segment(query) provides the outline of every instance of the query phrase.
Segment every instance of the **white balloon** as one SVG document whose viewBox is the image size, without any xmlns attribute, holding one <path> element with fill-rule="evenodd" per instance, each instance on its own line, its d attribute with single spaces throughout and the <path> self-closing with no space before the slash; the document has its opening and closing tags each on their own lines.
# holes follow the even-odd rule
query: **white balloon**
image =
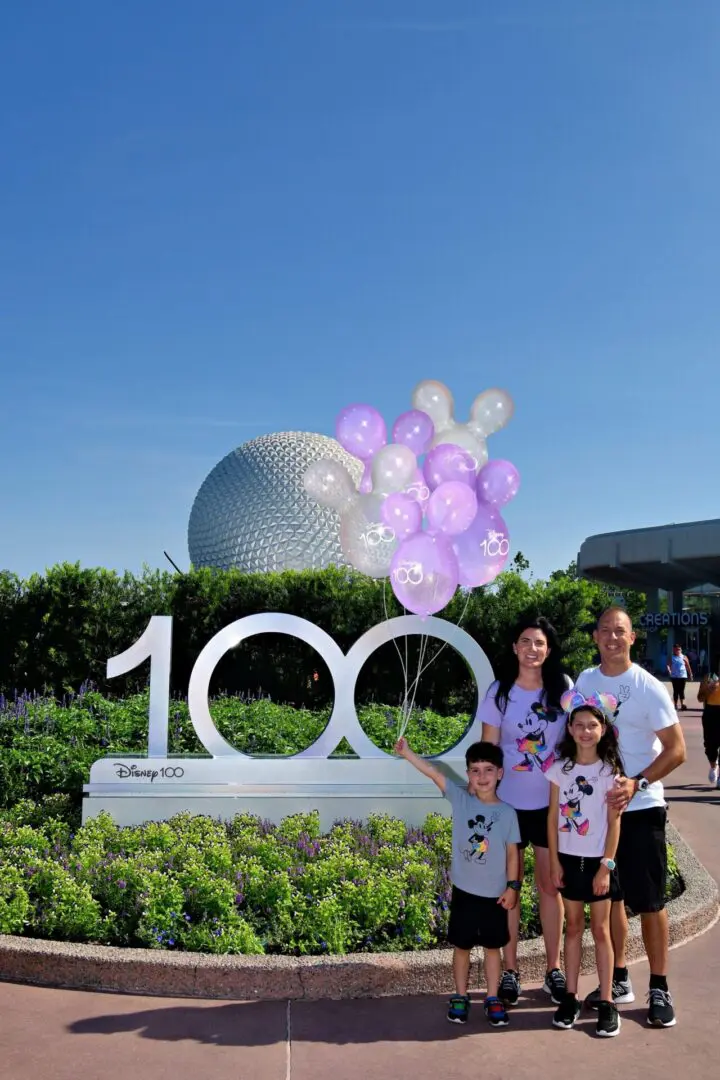
<svg viewBox="0 0 720 1080">
<path fill-rule="evenodd" d="M 510 420 L 514 413 L 514 403 L 510 394 L 501 389 L 493 388 L 483 392 L 475 398 L 471 408 L 471 419 L 469 425 L 473 432 L 480 437 L 486 437 L 502 429 Z"/>
<path fill-rule="evenodd" d="M 436 434 L 453 424 L 454 400 L 451 391 L 441 382 L 434 380 L 426 380 L 419 383 L 412 392 L 412 407 L 429 415 L 433 422 Z"/>
<path fill-rule="evenodd" d="M 309 466 L 304 475 L 303 480 L 304 489 L 311 498 L 318 504 L 331 507 L 339 511 L 345 509 L 357 496 L 353 480 L 347 468 L 340 462 L 329 459 L 320 459 Z"/>
<path fill-rule="evenodd" d="M 459 446 L 470 453 L 474 460 L 476 473 L 487 463 L 489 455 L 485 439 L 476 435 L 466 424 L 454 424 L 444 430 L 440 436 L 436 435 L 431 448 L 441 444 L 449 444 Z"/>
<path fill-rule="evenodd" d="M 410 448 L 402 444 L 391 443 L 377 451 L 372 460 L 371 468 L 372 474 L 372 491 L 376 494 L 388 494 L 404 490 L 413 478 L 417 465 L 416 455 Z"/>
<path fill-rule="evenodd" d="M 340 527 L 340 542 L 343 553 L 348 562 L 357 570 L 374 578 L 383 578 L 389 574 L 390 564 L 398 544 L 394 529 L 383 522 L 380 511 L 384 497 L 374 493 L 361 496 L 342 513 Z"/>
</svg>

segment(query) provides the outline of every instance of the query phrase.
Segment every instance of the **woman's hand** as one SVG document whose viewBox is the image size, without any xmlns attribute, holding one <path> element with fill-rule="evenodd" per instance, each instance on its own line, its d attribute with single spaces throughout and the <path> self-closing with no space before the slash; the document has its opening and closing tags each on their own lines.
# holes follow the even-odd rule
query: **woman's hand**
<svg viewBox="0 0 720 1080">
<path fill-rule="evenodd" d="M 593 879 L 593 894 L 596 896 L 603 896 L 610 892 L 610 870 L 602 863 Z"/>
<path fill-rule="evenodd" d="M 551 862 L 550 871 L 551 880 L 554 887 L 559 890 L 564 886 L 564 877 L 562 867 L 559 860 Z"/>
</svg>

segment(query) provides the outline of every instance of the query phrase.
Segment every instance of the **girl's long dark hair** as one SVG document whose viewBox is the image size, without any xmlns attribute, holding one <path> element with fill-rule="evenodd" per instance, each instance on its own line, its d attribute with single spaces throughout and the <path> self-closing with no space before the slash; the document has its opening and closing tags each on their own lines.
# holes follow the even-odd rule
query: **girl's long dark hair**
<svg viewBox="0 0 720 1080">
<path fill-rule="evenodd" d="M 577 746 L 569 730 L 569 726 L 575 714 L 582 711 L 590 712 L 602 722 L 604 731 L 597 747 L 598 755 L 604 765 L 608 766 L 614 775 L 621 775 L 625 771 L 620 754 L 617 737 L 613 724 L 600 709 L 585 705 L 577 708 L 567 717 L 565 729 L 563 735 L 557 744 L 555 752 L 556 760 L 564 760 L 563 771 L 568 773 L 575 765 Z"/>
<path fill-rule="evenodd" d="M 542 666 L 543 702 L 545 706 L 560 710 L 560 697 L 568 688 L 568 683 L 563 672 L 559 642 L 556 630 L 548 620 L 541 616 L 527 616 L 516 623 L 511 639 L 499 665 L 495 702 L 498 709 L 503 715 L 506 711 L 509 694 L 519 674 L 519 660 L 512 647 L 526 630 L 533 629 L 541 631 L 545 636 L 550 652 Z"/>
</svg>

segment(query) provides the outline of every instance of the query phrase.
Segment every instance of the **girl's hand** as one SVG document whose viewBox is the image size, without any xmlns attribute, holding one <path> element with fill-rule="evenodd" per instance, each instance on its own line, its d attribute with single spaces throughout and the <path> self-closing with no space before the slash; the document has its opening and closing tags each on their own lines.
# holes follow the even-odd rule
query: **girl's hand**
<svg viewBox="0 0 720 1080">
<path fill-rule="evenodd" d="M 550 873 L 552 883 L 557 890 L 561 889 L 564 885 L 564 877 L 562 867 L 559 861 L 558 861 L 551 864 Z"/>
<path fill-rule="evenodd" d="M 397 741 L 394 747 L 395 753 L 402 757 L 406 757 L 409 747 L 408 743 L 405 737 L 400 737 Z"/>
<path fill-rule="evenodd" d="M 508 887 L 498 900 L 498 904 L 508 911 L 514 909 L 518 901 L 518 892 Z"/>
<path fill-rule="evenodd" d="M 610 886 L 610 872 L 605 865 L 601 865 L 593 879 L 593 894 L 596 896 L 604 896 L 609 892 Z"/>
</svg>

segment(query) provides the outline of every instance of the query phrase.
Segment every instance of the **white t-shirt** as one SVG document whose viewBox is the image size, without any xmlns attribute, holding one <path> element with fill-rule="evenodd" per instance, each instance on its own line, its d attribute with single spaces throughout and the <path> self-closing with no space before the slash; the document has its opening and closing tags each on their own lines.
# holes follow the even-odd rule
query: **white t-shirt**
<svg viewBox="0 0 720 1080">
<path fill-rule="evenodd" d="M 602 674 L 599 667 L 587 669 L 580 674 L 576 683 L 576 689 L 585 696 L 593 691 L 613 694 L 619 703 L 614 716 L 614 725 L 618 738 L 619 748 L 626 776 L 633 778 L 650 766 L 662 751 L 662 744 L 655 733 L 679 722 L 664 684 L 633 662 L 628 670 L 620 675 L 611 677 Z M 629 803 L 626 812 L 665 806 L 663 783 L 657 780 L 644 792 L 638 792 Z"/>
<path fill-rule="evenodd" d="M 607 792 L 614 786 L 615 777 L 611 769 L 600 761 L 592 765 L 574 764 L 565 771 L 568 762 L 560 760 L 553 763 L 546 774 L 549 781 L 559 788 L 558 851 L 573 856 L 603 857 L 608 828 Z"/>
</svg>

